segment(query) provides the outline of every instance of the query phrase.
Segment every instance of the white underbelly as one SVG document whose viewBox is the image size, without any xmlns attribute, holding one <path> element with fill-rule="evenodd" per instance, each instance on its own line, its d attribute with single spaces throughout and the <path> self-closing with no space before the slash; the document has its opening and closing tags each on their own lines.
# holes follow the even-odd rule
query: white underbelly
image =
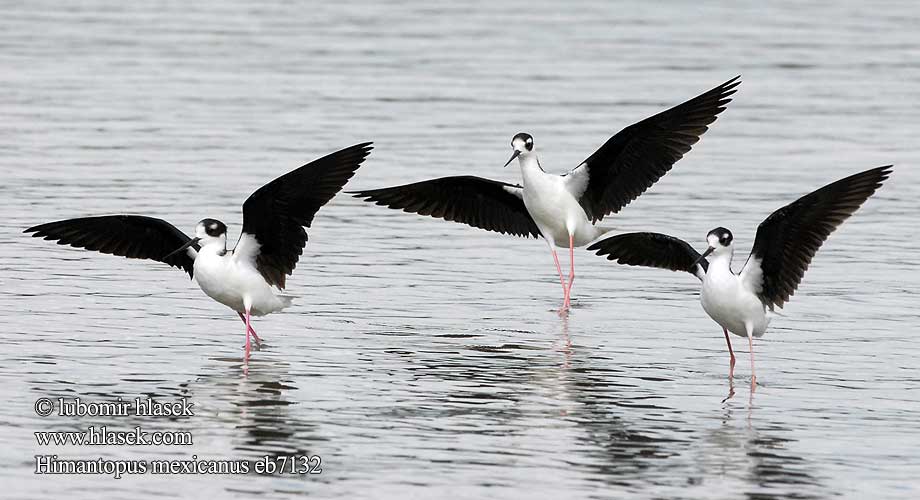
<svg viewBox="0 0 920 500">
<path fill-rule="evenodd" d="M 721 326 L 736 335 L 746 337 L 748 326 L 755 337 L 760 337 L 765 333 L 768 323 L 765 307 L 756 295 L 744 289 L 740 279 L 734 278 L 715 282 L 705 279 L 701 294 L 701 304 L 706 313 Z"/>
<path fill-rule="evenodd" d="M 555 245 L 568 248 L 570 234 L 572 234 L 575 246 L 583 246 L 595 239 L 597 231 L 589 221 L 583 208 L 574 197 L 565 189 L 560 176 L 558 182 L 552 177 L 547 176 L 542 181 L 525 183 L 523 198 L 525 206 L 545 237 L 552 240 Z"/>
<path fill-rule="evenodd" d="M 200 287 L 208 296 L 220 303 L 238 312 L 245 312 L 245 304 L 249 301 L 251 314 L 259 316 L 271 313 L 281 309 L 289 304 L 289 299 L 277 296 L 264 280 L 257 270 L 248 266 L 240 265 L 228 257 L 197 258 L 195 263 L 194 270 L 194 276 Z"/>
</svg>

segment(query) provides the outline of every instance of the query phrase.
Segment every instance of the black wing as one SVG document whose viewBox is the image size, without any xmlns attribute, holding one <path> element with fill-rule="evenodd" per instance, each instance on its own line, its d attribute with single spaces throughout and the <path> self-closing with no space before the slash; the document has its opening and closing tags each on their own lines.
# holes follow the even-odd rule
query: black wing
<svg viewBox="0 0 920 500">
<path fill-rule="evenodd" d="M 243 233 L 234 253 L 242 257 L 254 258 L 258 270 L 269 284 L 284 288 L 286 276 L 292 273 L 308 239 L 304 226 L 310 227 L 317 211 L 334 197 L 354 174 L 373 148 L 369 142 L 349 147 L 316 160 L 277 178 L 254 192 L 243 204 Z"/>
<path fill-rule="evenodd" d="M 184 270 L 191 276 L 193 276 L 194 254 L 200 247 L 193 244 L 194 251 L 180 252 L 167 258 L 164 257 L 187 243 L 191 239 L 171 224 L 161 219 L 135 215 L 110 215 L 104 216 L 71 219 L 47 223 L 28 228 L 24 232 L 65 245 L 129 258 L 148 259 L 162 262 Z"/>
<path fill-rule="evenodd" d="M 595 222 L 612 213 L 616 213 L 644 192 L 670 170 L 675 162 L 682 158 L 708 129 L 708 127 L 724 109 L 740 82 L 740 75 L 691 100 L 627 127 L 615 135 L 567 176 L 567 182 L 590 218 Z"/>
<path fill-rule="evenodd" d="M 675 271 L 684 271 L 693 274 L 702 280 L 708 268 L 708 261 L 704 259 L 700 260 L 701 255 L 693 249 L 691 245 L 680 239 L 665 234 L 645 232 L 622 234 L 601 240 L 589 246 L 586 250 L 595 251 L 597 255 L 606 255 L 608 260 L 614 260 L 620 264 L 660 268 Z"/>
<path fill-rule="evenodd" d="M 524 205 L 520 186 L 472 176 L 457 176 L 434 179 L 401 186 L 355 192 L 353 196 L 391 208 L 461 223 L 486 230 L 526 237 L 538 237 L 541 233 Z"/>
<path fill-rule="evenodd" d="M 751 254 L 740 274 L 771 310 L 775 306 L 781 307 L 794 293 L 813 257 L 827 237 L 862 205 L 881 185 L 891 172 L 891 165 L 868 170 L 837 181 L 819 189 L 774 212 L 759 225 Z"/>
</svg>

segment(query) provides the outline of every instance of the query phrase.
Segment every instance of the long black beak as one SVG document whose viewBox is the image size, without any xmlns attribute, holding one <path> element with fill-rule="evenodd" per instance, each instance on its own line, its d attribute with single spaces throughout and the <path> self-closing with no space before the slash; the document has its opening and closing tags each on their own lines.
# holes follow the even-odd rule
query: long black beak
<svg viewBox="0 0 920 500">
<path fill-rule="evenodd" d="M 197 244 L 201 238 L 195 238 L 191 239 L 180 247 L 174 251 L 163 257 L 163 261 L 185 250 L 193 245 Z"/>
<path fill-rule="evenodd" d="M 691 265 L 691 268 L 696 265 L 700 263 L 702 261 L 715 250 L 715 248 L 711 246 Z"/>
<path fill-rule="evenodd" d="M 515 150 L 511 157 L 508 161 L 503 167 L 503 168 L 508 166 L 511 162 L 521 154 L 521 151 Z"/>
</svg>

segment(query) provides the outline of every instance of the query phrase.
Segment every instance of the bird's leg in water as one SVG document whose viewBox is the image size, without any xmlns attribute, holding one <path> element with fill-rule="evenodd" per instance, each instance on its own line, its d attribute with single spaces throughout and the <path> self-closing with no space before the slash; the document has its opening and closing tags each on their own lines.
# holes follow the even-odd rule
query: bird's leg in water
<svg viewBox="0 0 920 500">
<path fill-rule="evenodd" d="M 751 371 L 751 387 L 752 393 L 756 386 L 755 364 L 754 359 L 753 337 L 752 332 L 748 328 L 748 336 L 750 353 Z"/>
<path fill-rule="evenodd" d="M 733 352 L 732 345 L 730 341 L 729 333 L 728 333 L 727 329 L 723 328 L 724 333 L 730 355 L 730 369 L 729 378 L 733 378 L 733 372 L 735 365 L 735 356 Z"/>
<path fill-rule="evenodd" d="M 250 338 L 249 332 L 251 331 L 250 316 L 250 311 L 247 307 L 244 320 L 246 327 L 246 339 L 245 348 L 244 361 L 248 363 L 249 358 L 251 349 Z"/>
<path fill-rule="evenodd" d="M 571 298 L 571 291 L 575 277 L 574 266 L 574 238 L 571 233 L 569 237 L 570 263 L 570 273 L 569 278 L 568 285 L 566 289 L 565 300 L 563 307 L 565 309 L 569 307 Z M 561 269 L 560 274 L 561 276 Z"/>
<path fill-rule="evenodd" d="M 734 383 L 733 378 L 729 377 L 729 392 L 727 396 L 722 401 L 722 403 L 724 403 L 732 398 L 735 394 Z"/>
<path fill-rule="evenodd" d="M 247 327 L 248 332 L 252 337 L 255 342 L 257 349 L 261 347 L 261 338 L 259 337 L 251 326 Z M 242 321 L 246 324 L 246 319 L 243 313 L 238 313 Z"/>
<path fill-rule="evenodd" d="M 560 263 L 555 248 L 551 246 L 551 250 L 560 280 L 564 293 L 564 301 L 563 310 L 567 308 L 569 300 L 568 289 L 562 272 Z"/>
</svg>

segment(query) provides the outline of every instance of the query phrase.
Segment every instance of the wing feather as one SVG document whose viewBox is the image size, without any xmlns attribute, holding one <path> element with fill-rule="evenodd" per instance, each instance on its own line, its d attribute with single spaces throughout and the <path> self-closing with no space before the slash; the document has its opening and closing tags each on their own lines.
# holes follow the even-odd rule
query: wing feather
<svg viewBox="0 0 920 500">
<path fill-rule="evenodd" d="M 42 224 L 28 228 L 24 232 L 61 244 L 128 258 L 147 259 L 159 261 L 184 270 L 192 278 L 194 261 L 200 246 L 194 245 L 186 252 L 181 252 L 166 258 L 166 256 L 189 241 L 189 237 L 171 224 L 161 219 L 135 215 L 109 215 L 103 216 L 70 219 Z"/>
<path fill-rule="evenodd" d="M 675 163 L 683 157 L 708 129 L 708 127 L 725 108 L 740 82 L 738 76 L 719 86 L 688 101 L 627 127 L 612 137 L 573 171 L 566 175 L 566 181 L 571 193 L 577 198 L 594 223 L 611 213 L 616 213 L 643 193 L 669 171 Z"/>
<path fill-rule="evenodd" d="M 825 186 L 775 211 L 759 225 L 751 254 L 741 272 L 742 279 L 772 311 L 775 305 L 781 308 L 795 292 L 816 252 L 831 233 L 848 218 L 878 189 L 891 173 L 891 165 L 868 170 L 845 178 Z"/>
<path fill-rule="evenodd" d="M 704 259 L 700 260 L 700 254 L 692 248 L 690 244 L 680 239 L 660 233 L 640 232 L 617 235 L 601 240 L 589 246 L 586 250 L 595 251 L 597 255 L 606 256 L 608 260 L 627 265 L 651 267 L 688 272 L 695 275 L 702 280 L 708 268 L 708 261 Z"/>
<path fill-rule="evenodd" d="M 541 233 L 524 205 L 520 186 L 472 176 L 457 176 L 434 179 L 400 186 L 351 193 L 356 197 L 390 208 L 461 223 L 486 230 L 525 237 L 538 237 Z"/>
<path fill-rule="evenodd" d="M 243 227 L 240 240 L 233 253 L 238 258 L 253 258 L 257 268 L 268 283 L 282 289 L 285 285 L 286 276 L 292 273 L 309 237 L 303 227 L 310 227 L 317 211 L 334 197 L 351 177 L 370 153 L 372 147 L 370 142 L 352 146 L 323 157 L 281 176 L 257 190 L 243 203 Z"/>
</svg>

